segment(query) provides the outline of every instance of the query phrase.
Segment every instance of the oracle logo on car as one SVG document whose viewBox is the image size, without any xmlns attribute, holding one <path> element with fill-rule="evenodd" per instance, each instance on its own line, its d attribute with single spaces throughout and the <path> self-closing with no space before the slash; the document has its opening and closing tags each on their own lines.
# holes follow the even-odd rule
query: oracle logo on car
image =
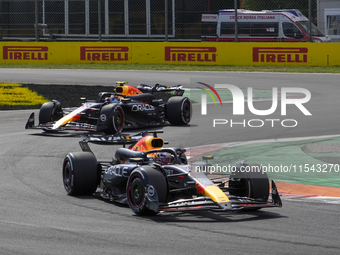
<svg viewBox="0 0 340 255">
<path fill-rule="evenodd" d="M 48 60 L 48 47 L 46 46 L 3 46 L 3 60 L 35 60 L 39 61 L 44 60 Z"/>
<path fill-rule="evenodd" d="M 216 55 L 217 50 L 216 47 L 178 47 L 166 46 L 165 49 L 165 61 L 177 61 L 198 62 L 216 62 L 216 61 L 217 53 Z"/>
<path fill-rule="evenodd" d="M 307 56 L 308 48 L 303 47 L 299 48 L 291 47 L 287 48 L 279 47 L 254 47 L 253 50 L 253 62 L 277 63 L 307 63 Z"/>
<path fill-rule="evenodd" d="M 89 46 L 81 46 L 80 49 L 80 60 L 95 61 L 128 61 L 128 57 L 129 47 L 123 46 L 114 46 L 110 47 L 104 46 L 99 46 L 95 47 Z"/>
</svg>

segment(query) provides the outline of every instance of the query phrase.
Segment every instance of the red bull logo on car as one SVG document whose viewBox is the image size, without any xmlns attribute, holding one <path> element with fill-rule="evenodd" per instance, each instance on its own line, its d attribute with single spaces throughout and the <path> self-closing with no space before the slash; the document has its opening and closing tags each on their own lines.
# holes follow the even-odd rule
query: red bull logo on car
<svg viewBox="0 0 340 255">
<path fill-rule="evenodd" d="M 46 46 L 3 46 L 3 60 L 34 60 L 39 61 L 44 60 L 48 60 L 48 47 Z"/>
<path fill-rule="evenodd" d="M 216 47 L 176 47 L 168 46 L 166 47 L 165 48 L 165 61 L 171 61 L 192 62 L 216 62 L 217 54 L 216 55 L 217 49 Z"/>
<path fill-rule="evenodd" d="M 254 47 L 253 50 L 253 62 L 277 63 L 307 63 L 307 58 L 308 48 L 304 47 L 299 48 L 295 48 L 289 47 L 290 48 L 276 47 Z"/>
<path fill-rule="evenodd" d="M 103 47 L 81 46 L 80 49 L 80 60 L 95 61 L 101 62 L 104 61 L 128 61 L 129 59 L 129 47 L 124 46 L 120 46 L 116 47 L 116 46 L 109 47 L 101 46 Z"/>
</svg>

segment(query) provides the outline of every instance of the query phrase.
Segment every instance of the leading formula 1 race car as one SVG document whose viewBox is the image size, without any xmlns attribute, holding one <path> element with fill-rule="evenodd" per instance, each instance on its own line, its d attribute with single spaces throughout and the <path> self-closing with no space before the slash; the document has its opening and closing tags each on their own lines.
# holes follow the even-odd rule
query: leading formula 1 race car
<svg viewBox="0 0 340 255">
<path fill-rule="evenodd" d="M 41 129 L 45 131 L 77 130 L 105 132 L 107 134 L 114 134 L 122 131 L 124 127 L 131 127 L 135 128 L 162 125 L 168 122 L 173 125 L 186 125 L 190 122 L 192 114 L 192 107 L 190 99 L 182 96 L 184 92 L 181 85 L 169 87 L 157 84 L 153 87 L 141 83 L 137 88 L 126 84 L 126 82 L 118 82 L 114 92 L 103 92 L 99 93 L 98 99 L 93 101 L 84 99 L 84 103 L 80 107 L 62 108 L 60 102 L 56 100 L 44 103 L 39 112 L 39 124 L 35 126 L 35 118 L 34 113 L 31 113 L 25 127 L 27 129 Z"/>
<path fill-rule="evenodd" d="M 204 210 L 219 210 L 224 211 L 248 209 L 255 210 L 266 207 L 281 207 L 282 203 L 274 181 L 271 181 L 271 197 L 269 192 L 270 184 L 266 173 L 257 164 L 245 164 L 245 161 L 237 163 L 228 180 L 224 181 L 221 177 L 211 176 L 202 170 L 211 164 L 207 162 L 198 162 L 189 164 L 185 155 L 185 149 L 179 148 L 164 148 L 164 140 L 158 136 L 156 131 L 153 136 L 145 132 L 132 136 L 111 136 L 95 137 L 88 135 L 79 142 L 83 152 L 68 153 L 63 161 L 62 174 L 64 187 L 69 196 L 78 196 L 96 194 L 102 198 L 121 203 L 127 203 L 134 213 L 138 215 L 154 215 L 164 211 Z M 92 143 L 120 144 L 133 144 L 128 148 L 118 148 L 112 160 L 106 161 L 98 161 L 88 145 Z M 253 171 L 241 171 L 247 167 Z"/>
</svg>

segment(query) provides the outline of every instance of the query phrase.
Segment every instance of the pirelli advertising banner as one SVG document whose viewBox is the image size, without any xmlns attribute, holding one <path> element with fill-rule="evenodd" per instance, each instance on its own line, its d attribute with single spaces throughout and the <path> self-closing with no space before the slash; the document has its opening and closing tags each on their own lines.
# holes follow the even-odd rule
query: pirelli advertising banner
<svg viewBox="0 0 340 255">
<path fill-rule="evenodd" d="M 154 64 L 210 65 L 255 65 L 308 66 L 340 66 L 340 43 L 228 43 L 218 42 L 214 43 L 204 42 L 97 42 L 0 42 L 0 63 L 5 64 L 54 64 L 99 63 L 125 64 L 129 63 Z"/>
</svg>

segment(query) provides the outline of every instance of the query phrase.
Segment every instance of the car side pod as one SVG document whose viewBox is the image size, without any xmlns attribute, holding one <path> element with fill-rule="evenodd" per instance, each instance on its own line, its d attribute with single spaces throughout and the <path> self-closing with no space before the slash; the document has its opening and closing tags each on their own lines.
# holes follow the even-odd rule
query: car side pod
<svg viewBox="0 0 340 255">
<path fill-rule="evenodd" d="M 272 202 L 275 206 L 282 207 L 282 203 L 279 193 L 277 189 L 276 184 L 274 180 L 271 181 L 272 191 L 272 201 L 274 202 Z"/>
</svg>

